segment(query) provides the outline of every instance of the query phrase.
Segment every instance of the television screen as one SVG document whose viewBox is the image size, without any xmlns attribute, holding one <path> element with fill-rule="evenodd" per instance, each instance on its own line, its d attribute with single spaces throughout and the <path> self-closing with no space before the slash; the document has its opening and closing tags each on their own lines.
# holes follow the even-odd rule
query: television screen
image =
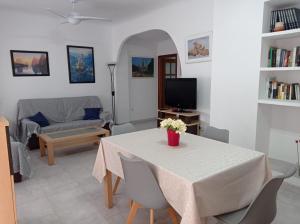
<svg viewBox="0 0 300 224">
<path fill-rule="evenodd" d="M 167 105 L 174 108 L 183 109 L 196 109 L 197 107 L 197 79 L 195 78 L 180 78 L 176 79 L 166 79 L 165 86 L 165 91 L 166 105 Z"/>
</svg>

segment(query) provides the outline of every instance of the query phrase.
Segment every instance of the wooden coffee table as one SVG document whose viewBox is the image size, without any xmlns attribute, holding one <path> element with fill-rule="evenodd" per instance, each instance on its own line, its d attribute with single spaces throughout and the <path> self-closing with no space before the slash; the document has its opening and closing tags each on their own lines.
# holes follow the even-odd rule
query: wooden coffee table
<svg viewBox="0 0 300 224">
<path fill-rule="evenodd" d="M 88 127 L 84 128 L 72 129 L 68 130 L 42 134 L 39 135 L 39 140 L 41 157 L 45 156 L 47 150 L 48 158 L 48 165 L 52 165 L 55 163 L 54 152 L 55 149 L 81 145 L 86 144 L 90 144 L 95 143 L 99 144 L 100 137 L 105 137 L 110 135 L 109 131 L 103 128 L 95 127 Z"/>
</svg>

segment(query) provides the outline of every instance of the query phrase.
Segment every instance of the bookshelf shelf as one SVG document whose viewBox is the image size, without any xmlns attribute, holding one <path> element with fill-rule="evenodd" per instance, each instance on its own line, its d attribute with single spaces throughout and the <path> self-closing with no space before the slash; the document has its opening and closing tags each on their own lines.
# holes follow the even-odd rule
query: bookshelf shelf
<svg viewBox="0 0 300 224">
<path fill-rule="evenodd" d="M 260 104 L 269 105 L 281 106 L 292 107 L 300 107 L 300 101 L 298 101 L 292 100 L 294 101 L 284 100 L 268 99 L 262 99 L 258 100 L 259 105 Z"/>
<path fill-rule="evenodd" d="M 261 67 L 260 71 L 263 72 L 275 72 L 290 71 L 300 71 L 300 67 Z"/>
<path fill-rule="evenodd" d="M 262 34 L 262 38 L 265 40 L 268 39 L 272 40 L 281 39 L 287 39 L 291 38 L 300 37 L 300 29 L 294 29 L 290 30 L 282 31 L 279 32 L 265 33 Z"/>
</svg>

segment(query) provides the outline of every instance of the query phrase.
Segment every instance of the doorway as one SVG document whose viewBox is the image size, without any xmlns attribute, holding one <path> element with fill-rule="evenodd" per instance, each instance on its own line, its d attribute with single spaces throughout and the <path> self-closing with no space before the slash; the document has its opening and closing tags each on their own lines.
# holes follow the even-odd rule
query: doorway
<svg viewBox="0 0 300 224">
<path fill-rule="evenodd" d="M 167 55 L 164 55 L 158 56 L 158 109 L 167 109 L 168 107 L 165 102 L 165 80 L 171 78 L 177 78 L 178 74 L 177 63 L 178 62 L 177 58 L 178 58 L 177 54 L 171 54 Z"/>
</svg>

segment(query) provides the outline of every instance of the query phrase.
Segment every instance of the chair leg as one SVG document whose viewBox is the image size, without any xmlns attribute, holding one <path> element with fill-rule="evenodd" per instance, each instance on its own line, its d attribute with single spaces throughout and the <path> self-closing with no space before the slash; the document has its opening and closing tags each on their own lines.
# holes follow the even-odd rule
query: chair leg
<svg viewBox="0 0 300 224">
<path fill-rule="evenodd" d="M 154 209 L 150 209 L 150 224 L 154 224 Z"/>
<path fill-rule="evenodd" d="M 114 185 L 113 191 L 113 195 L 117 194 L 116 193 L 121 180 L 120 176 L 119 178 L 118 176 Z"/>
<path fill-rule="evenodd" d="M 132 224 L 133 221 L 136 215 L 138 208 L 140 208 L 140 205 L 138 203 L 134 202 L 133 203 L 129 213 L 127 220 L 127 224 Z"/>
<path fill-rule="evenodd" d="M 173 224 L 179 224 L 176 211 L 171 207 L 169 207 L 168 210 L 168 212 Z"/>
</svg>

